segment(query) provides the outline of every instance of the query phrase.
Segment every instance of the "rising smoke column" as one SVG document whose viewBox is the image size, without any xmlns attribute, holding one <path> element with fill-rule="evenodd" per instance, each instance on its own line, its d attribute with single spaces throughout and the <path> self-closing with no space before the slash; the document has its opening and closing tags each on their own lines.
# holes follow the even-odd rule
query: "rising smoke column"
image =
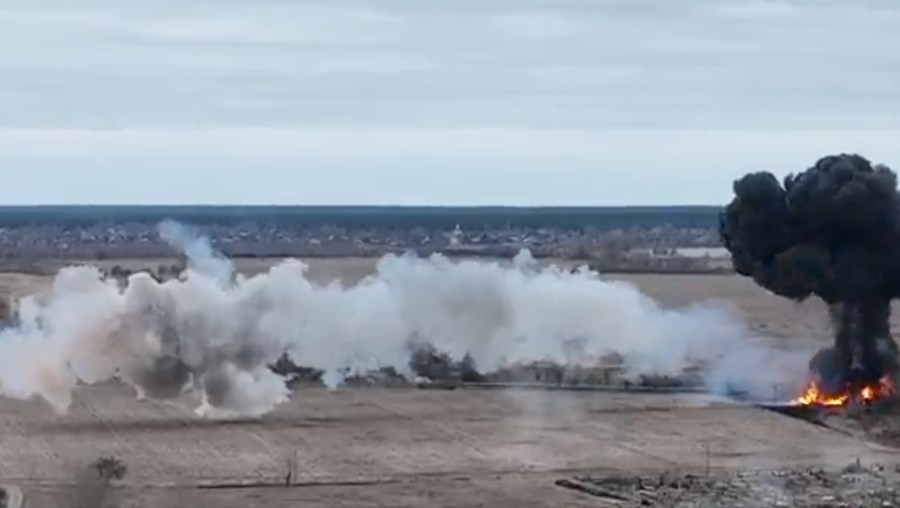
<svg viewBox="0 0 900 508">
<path fill-rule="evenodd" d="M 810 362 L 810 367 L 832 392 L 841 390 L 849 383 L 870 383 L 897 371 L 897 349 L 889 330 L 890 303 L 900 292 L 900 200 L 895 173 L 885 166 L 874 165 L 859 155 L 842 154 L 823 158 L 804 172 L 786 177 L 782 185 L 770 172 L 749 173 L 734 183 L 735 197 L 720 215 L 720 236 L 731 254 L 735 270 L 776 294 L 795 300 L 816 296 L 828 304 L 835 331 L 834 347 L 820 351 Z"/>
<path fill-rule="evenodd" d="M 299 365 L 322 370 L 327 384 L 336 388 L 346 376 L 390 367 L 412 379 L 411 352 L 426 344 L 458 361 L 468 356 L 480 372 L 489 373 L 511 365 L 545 360 L 571 366 L 593 366 L 611 352 L 623 355 L 629 375 L 655 374 L 676 375 L 686 366 L 731 355 L 713 377 L 720 385 L 749 379 L 740 370 L 756 373 L 772 365 L 763 354 L 757 364 L 750 362 L 744 326 L 728 310 L 709 305 L 667 310 L 629 284 L 602 280 L 596 272 L 542 268 L 524 251 L 509 265 L 477 261 L 452 261 L 444 257 L 386 256 L 378 262 L 375 274 L 353 285 L 319 284 L 307 279 L 307 266 L 291 259 L 249 279 L 235 273 L 231 263 L 188 228 L 168 222 L 160 228 L 162 236 L 188 255 L 188 267 L 178 279 L 159 282 L 146 273 L 133 274 L 124 284 L 91 267 L 67 267 L 56 276 L 48 293 L 27 298 L 20 303 L 19 325 L 0 330 L 0 394 L 22 398 L 41 397 L 62 413 L 70 405 L 76 385 L 117 378 L 132 385 L 141 398 L 168 399 L 194 393 L 201 415 L 261 415 L 289 398 L 284 378 L 268 368 L 286 353 Z"/>
</svg>

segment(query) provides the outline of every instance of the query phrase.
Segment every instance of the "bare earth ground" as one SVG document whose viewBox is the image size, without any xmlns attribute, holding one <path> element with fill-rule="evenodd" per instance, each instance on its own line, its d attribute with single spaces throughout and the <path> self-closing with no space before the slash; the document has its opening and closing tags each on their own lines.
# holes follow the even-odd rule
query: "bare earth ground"
<svg viewBox="0 0 900 508">
<path fill-rule="evenodd" d="M 246 507 L 250 506 L 363 507 L 369 506 L 420 507 L 642 506 L 743 506 L 735 500 L 759 502 L 748 506 L 828 506 L 834 484 L 885 485 L 899 457 L 894 450 L 862 439 L 859 433 L 837 431 L 768 411 L 699 395 L 626 394 L 622 393 L 352 388 L 331 391 L 309 388 L 299 390 L 290 402 L 264 418 L 226 421 L 201 420 L 191 412 L 197 401 L 170 403 L 136 400 L 131 390 L 115 384 L 80 389 L 70 414 L 58 417 L 39 401 L 0 400 L 0 481 L 24 488 L 29 506 L 73 506 L 74 480 L 79 471 L 99 456 L 118 456 L 129 469 L 115 493 L 119 506 Z M 668 307 L 716 299 L 735 305 L 753 329 L 777 337 L 812 337 L 828 340 L 827 321 L 819 304 L 794 305 L 764 293 L 747 280 L 730 276 L 631 275 L 610 277 L 630 281 Z M 372 272 L 374 260 L 365 259 L 309 260 L 311 279 L 352 282 Z M 46 288 L 50 279 L 19 274 L 0 274 L 0 290 L 18 296 Z M 733 487 L 733 471 L 768 471 L 765 482 L 755 479 L 753 485 L 779 484 L 774 498 L 760 491 Z M 859 457 L 862 464 L 888 464 L 865 481 L 834 473 Z M 609 490 L 609 478 L 632 478 L 613 489 L 620 499 L 556 485 L 562 479 Z M 790 485 L 829 484 L 815 504 L 800 503 Z M 628 482 L 639 476 L 662 485 L 661 475 L 672 475 L 671 487 L 635 487 Z M 264 269 L 267 261 L 238 261 L 238 268 L 251 273 Z M 704 491 L 687 504 L 658 496 L 685 496 L 695 488 Z M 816 468 L 824 468 L 839 476 L 819 478 Z"/>
<path fill-rule="evenodd" d="M 719 401 L 703 395 L 673 395 L 480 390 L 433 390 L 364 388 L 336 390 L 300 389 L 290 403 L 264 418 L 218 421 L 201 420 L 193 415 L 188 405 L 135 400 L 132 391 L 117 384 L 82 389 L 70 414 L 57 418 L 41 403 L 6 400 L 0 410 L 0 478 L 23 488 L 27 497 L 49 507 L 66 495 L 65 487 L 88 462 L 99 456 L 117 456 L 129 466 L 121 506 L 172 506 L 154 504 L 169 495 L 192 506 L 342 506 L 603 506 L 595 497 L 553 485 L 557 480 L 578 475 L 655 474 L 664 471 L 693 472 L 754 468 L 767 469 L 816 465 L 838 468 L 859 457 L 869 463 L 890 461 L 891 451 L 844 434 L 764 410 Z M 293 469 L 290 488 L 285 477 Z"/>
</svg>

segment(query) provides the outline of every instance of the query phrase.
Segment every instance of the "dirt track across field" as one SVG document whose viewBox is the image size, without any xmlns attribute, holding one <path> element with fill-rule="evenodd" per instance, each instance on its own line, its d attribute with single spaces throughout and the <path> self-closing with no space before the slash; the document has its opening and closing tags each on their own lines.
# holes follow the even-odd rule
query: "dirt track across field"
<svg viewBox="0 0 900 508">
<path fill-rule="evenodd" d="M 117 384 L 80 389 L 70 414 L 58 418 L 42 403 L 4 400 L 0 406 L 0 476 L 8 483 L 22 486 L 32 499 L 60 497 L 85 463 L 99 456 L 116 456 L 129 467 L 124 491 L 136 506 L 167 506 L 152 503 L 167 496 L 198 506 L 279 506 L 302 502 L 304 506 L 598 506 L 588 496 L 553 485 L 561 477 L 583 474 L 769 468 L 815 465 L 840 466 L 857 457 L 870 461 L 890 462 L 893 452 L 837 432 L 771 412 L 699 395 L 664 395 L 619 393 L 355 388 L 338 390 L 300 389 L 289 404 L 262 418 L 212 421 L 193 416 L 188 400 L 171 403 L 135 400 L 130 390 Z"/>
</svg>

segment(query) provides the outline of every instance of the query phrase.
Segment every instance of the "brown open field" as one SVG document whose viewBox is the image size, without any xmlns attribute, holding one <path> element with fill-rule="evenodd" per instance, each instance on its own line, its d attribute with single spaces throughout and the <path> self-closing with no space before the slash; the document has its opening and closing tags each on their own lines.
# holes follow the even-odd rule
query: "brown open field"
<svg viewBox="0 0 900 508">
<path fill-rule="evenodd" d="M 196 401 L 170 402 L 138 401 L 130 390 L 118 384 L 80 388 L 70 414 L 56 417 L 43 402 L 0 400 L 0 482 L 22 486 L 31 506 L 70 506 L 75 475 L 96 457 L 113 455 L 123 460 L 129 472 L 117 491 L 121 506 L 179 506 L 440 507 L 611 506 L 598 498 L 555 486 L 553 481 L 582 473 L 688 471 L 805 466 L 839 467 L 858 457 L 865 461 L 896 462 L 894 451 L 842 433 L 768 411 L 702 395 L 627 394 L 623 393 L 460 389 L 455 391 L 400 388 L 299 389 L 289 403 L 260 419 L 204 421 L 191 412 Z M 732 276 L 627 275 L 611 277 L 632 282 L 668 307 L 708 300 L 720 300 L 736 304 L 752 328 L 780 337 L 828 337 L 824 309 L 814 304 L 794 305 L 764 293 L 747 280 Z M 366 259 L 310 260 L 310 274 L 314 279 L 354 281 L 372 272 L 374 261 Z M 48 278 L 0 273 L 0 290 L 17 296 L 47 287 Z M 266 261 L 238 261 L 239 269 L 250 272 L 264 269 Z"/>
<path fill-rule="evenodd" d="M 6 400 L 0 408 L 0 478 L 22 487 L 31 498 L 49 503 L 63 494 L 79 468 L 98 456 L 112 455 L 121 458 L 129 468 L 122 493 L 133 503 L 154 503 L 164 498 L 198 506 L 412 506 L 599 506 L 587 496 L 553 486 L 555 480 L 581 472 L 702 471 L 709 461 L 710 468 L 772 468 L 803 465 L 843 465 L 854 459 L 890 461 L 890 451 L 805 422 L 760 409 L 716 401 L 709 396 L 480 390 L 352 389 L 303 389 L 274 413 L 258 420 L 202 421 L 183 405 L 136 401 L 131 392 L 122 386 L 107 385 L 81 389 L 71 414 L 56 418 L 43 404 Z M 297 460 L 290 486 L 285 485 L 291 456 Z"/>
</svg>

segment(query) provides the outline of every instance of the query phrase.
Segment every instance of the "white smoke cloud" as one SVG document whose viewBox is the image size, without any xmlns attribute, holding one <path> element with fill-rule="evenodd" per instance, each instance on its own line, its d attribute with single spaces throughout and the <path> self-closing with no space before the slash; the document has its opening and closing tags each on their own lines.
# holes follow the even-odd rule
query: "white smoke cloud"
<svg viewBox="0 0 900 508">
<path fill-rule="evenodd" d="M 223 255 L 214 250 L 208 238 L 204 237 L 182 224 L 171 220 L 161 222 L 158 228 L 160 238 L 186 255 L 189 261 L 189 269 L 223 283 L 229 283 L 235 272 L 233 263 Z"/>
<path fill-rule="evenodd" d="M 509 268 L 493 263 L 474 261 L 453 262 L 439 255 L 429 258 L 386 256 L 378 262 L 375 274 L 350 287 L 316 284 L 306 278 L 306 265 L 296 260 L 285 261 L 263 274 L 248 278 L 233 277 L 234 269 L 229 260 L 213 251 L 208 242 L 175 223 L 162 224 L 160 234 L 184 251 L 189 259 L 188 269 L 178 279 L 159 283 L 144 272 L 131 276 L 123 287 L 91 267 L 66 268 L 57 275 L 48 296 L 23 300 L 17 326 L 0 331 L 0 392 L 19 398 L 42 397 L 60 412 L 66 411 L 78 380 L 89 384 L 117 376 L 135 387 L 140 397 L 169 398 L 190 390 L 200 393 L 200 414 L 263 414 L 288 398 L 284 379 L 267 368 L 287 351 L 297 364 L 324 370 L 326 383 L 336 387 L 346 375 L 390 366 L 410 378 L 410 344 L 429 344 L 459 360 L 469 354 L 481 372 L 491 372 L 513 363 L 546 360 L 572 365 L 594 366 L 602 356 L 615 352 L 623 356 L 630 374 L 672 374 L 696 361 L 711 360 L 730 367 L 714 374 L 718 387 L 759 366 L 737 360 L 750 343 L 742 324 L 726 309 L 707 306 L 676 310 L 664 309 L 628 283 L 602 281 L 597 274 L 584 269 L 573 273 L 554 267 L 538 269 L 528 253 L 521 253 Z"/>
</svg>

